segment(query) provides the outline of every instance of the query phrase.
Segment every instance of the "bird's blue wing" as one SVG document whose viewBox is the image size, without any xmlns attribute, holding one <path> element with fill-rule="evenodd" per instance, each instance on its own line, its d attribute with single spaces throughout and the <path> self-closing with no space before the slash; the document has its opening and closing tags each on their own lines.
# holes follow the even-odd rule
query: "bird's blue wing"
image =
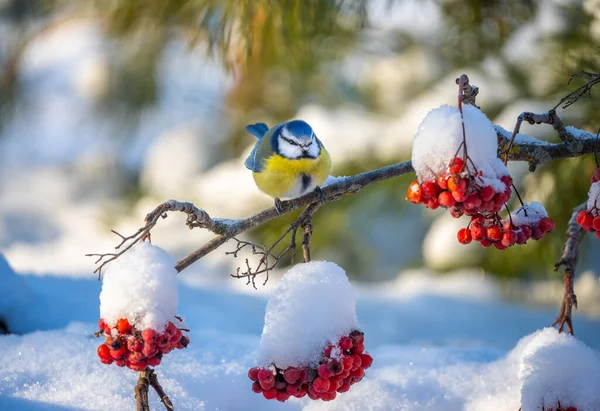
<svg viewBox="0 0 600 411">
<path fill-rule="evenodd" d="M 245 129 L 248 132 L 260 140 L 262 139 L 269 129 L 269 127 L 264 123 L 254 123 L 256 124 L 247 125 Z"/>
<path fill-rule="evenodd" d="M 246 167 L 247 168 L 254 172 L 258 172 L 262 171 L 262 164 L 256 159 L 257 155 L 258 147 L 260 143 L 261 142 L 257 142 L 257 143 L 252 150 L 250 154 L 244 163 Z"/>
</svg>

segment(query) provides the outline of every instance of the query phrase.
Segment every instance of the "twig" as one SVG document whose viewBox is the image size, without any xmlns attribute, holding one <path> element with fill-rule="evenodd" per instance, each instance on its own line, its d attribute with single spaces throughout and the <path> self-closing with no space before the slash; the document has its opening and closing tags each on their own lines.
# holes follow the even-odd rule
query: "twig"
<svg viewBox="0 0 600 411">
<path fill-rule="evenodd" d="M 148 397 L 149 380 L 146 371 L 141 371 L 139 377 L 138 382 L 135 388 L 136 408 L 137 411 L 150 411 Z"/>
<path fill-rule="evenodd" d="M 148 368 L 147 373 L 147 377 L 149 381 L 150 386 L 155 390 L 161 401 L 165 407 L 169 411 L 174 411 L 173 405 L 171 401 L 164 391 L 163 387 L 160 384 L 157 376 L 153 369 Z"/>
<path fill-rule="evenodd" d="M 566 108 L 578 101 L 582 96 L 586 95 L 590 96 L 592 87 L 600 82 L 600 74 L 583 71 L 571 75 L 571 76 L 568 82 L 569 85 L 573 79 L 577 77 L 584 76 L 588 76 L 588 82 L 585 84 L 561 99 L 554 107 L 553 109 L 557 108 L 564 103 L 563 108 Z"/>
<path fill-rule="evenodd" d="M 579 247 L 585 233 L 582 227 L 577 224 L 577 216 L 579 212 L 587 208 L 587 201 L 574 208 L 572 215 L 568 223 L 568 228 L 566 234 L 567 239 L 565 243 L 562 256 L 554 266 L 554 271 L 556 271 L 562 266 L 564 266 L 564 274 L 565 292 L 559 313 L 551 326 L 559 325 L 559 332 L 562 332 L 566 323 L 569 334 L 573 334 L 573 329 L 571 315 L 572 307 L 577 308 L 577 299 L 573 287 L 573 282 L 575 270 L 578 261 L 579 253 Z"/>
</svg>

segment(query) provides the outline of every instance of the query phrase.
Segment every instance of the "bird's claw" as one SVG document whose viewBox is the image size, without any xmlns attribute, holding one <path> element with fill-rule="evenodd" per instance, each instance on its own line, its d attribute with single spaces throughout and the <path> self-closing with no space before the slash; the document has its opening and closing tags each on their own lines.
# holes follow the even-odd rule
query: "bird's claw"
<svg viewBox="0 0 600 411">
<path fill-rule="evenodd" d="M 279 215 L 283 214 L 284 210 L 283 202 L 279 198 L 275 198 L 275 205 L 274 203 L 277 212 Z"/>
<path fill-rule="evenodd" d="M 321 202 L 325 202 L 326 199 L 325 194 L 323 190 L 320 186 L 316 186 L 314 190 L 318 195 L 320 199 Z"/>
<path fill-rule="evenodd" d="M 562 304 L 558 315 L 554 321 L 551 326 L 553 327 L 558 325 L 558 330 L 562 333 L 566 324 L 568 333 L 573 334 L 573 330 L 572 319 L 571 315 L 573 306 L 577 310 L 577 300 L 576 295 L 572 292 L 568 292 L 564 295 Z"/>
</svg>

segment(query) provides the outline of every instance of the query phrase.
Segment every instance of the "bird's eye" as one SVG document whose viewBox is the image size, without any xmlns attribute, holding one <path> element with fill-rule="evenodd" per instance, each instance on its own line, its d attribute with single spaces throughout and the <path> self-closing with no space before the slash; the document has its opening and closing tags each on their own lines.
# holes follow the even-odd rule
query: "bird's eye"
<svg viewBox="0 0 600 411">
<path fill-rule="evenodd" d="M 292 145 L 296 146 L 300 145 L 299 144 L 292 140 L 284 137 L 282 137 L 285 141 Z"/>
</svg>

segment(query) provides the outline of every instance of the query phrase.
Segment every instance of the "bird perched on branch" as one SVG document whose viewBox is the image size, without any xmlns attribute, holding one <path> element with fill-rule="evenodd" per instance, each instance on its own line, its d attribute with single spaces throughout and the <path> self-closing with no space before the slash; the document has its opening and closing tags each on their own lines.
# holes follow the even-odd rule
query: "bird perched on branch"
<svg viewBox="0 0 600 411">
<path fill-rule="evenodd" d="M 331 158 L 322 143 L 316 136 L 310 125 L 301 120 L 293 120 L 275 126 L 271 129 L 264 123 L 249 124 L 245 129 L 258 139 L 255 146 L 245 162 L 245 166 L 252 171 L 255 182 L 261 191 L 275 198 L 275 205 L 278 211 L 282 213 L 282 204 L 280 198 L 294 198 L 302 195 L 312 190 L 316 190 L 323 199 L 323 192 L 319 186 L 325 181 L 331 170 Z"/>
</svg>

